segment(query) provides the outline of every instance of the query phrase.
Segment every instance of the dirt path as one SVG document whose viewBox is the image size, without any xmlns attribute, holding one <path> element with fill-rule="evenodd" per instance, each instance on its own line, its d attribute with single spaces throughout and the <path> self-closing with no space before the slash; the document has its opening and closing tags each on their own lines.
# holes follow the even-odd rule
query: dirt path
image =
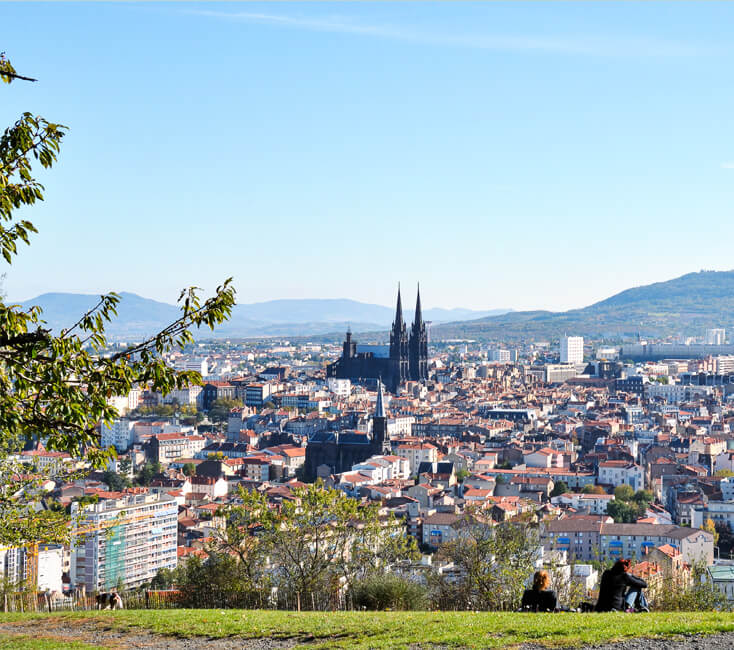
<svg viewBox="0 0 734 650">
<path fill-rule="evenodd" d="M 113 649 L 142 648 L 149 650 L 192 650 L 204 647 L 216 650 L 269 650 L 292 647 L 298 644 L 296 640 L 254 639 L 228 638 L 207 638 L 197 637 L 189 638 L 169 637 L 150 633 L 142 630 L 128 631 L 117 630 L 98 621 L 72 621 L 61 619 L 47 618 L 41 620 L 12 623 L 0 623 L 0 635 L 40 638 L 56 641 L 60 644 L 76 641 Z"/>
</svg>

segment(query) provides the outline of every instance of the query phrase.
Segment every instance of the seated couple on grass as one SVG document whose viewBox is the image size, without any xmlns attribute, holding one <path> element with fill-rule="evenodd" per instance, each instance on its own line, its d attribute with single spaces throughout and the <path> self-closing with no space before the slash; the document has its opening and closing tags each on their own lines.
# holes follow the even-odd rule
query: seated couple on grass
<svg viewBox="0 0 734 650">
<path fill-rule="evenodd" d="M 631 563 L 629 559 L 618 559 L 611 568 L 604 571 L 601 578 L 599 597 L 595 608 L 596 612 L 619 611 L 635 612 L 644 611 L 649 611 L 648 603 L 642 590 L 647 587 L 647 582 L 629 572 Z"/>
<path fill-rule="evenodd" d="M 644 611 L 649 611 L 648 603 L 642 590 L 647 587 L 646 582 L 629 572 L 630 560 L 620 559 L 609 569 L 603 572 L 600 587 L 598 600 L 593 610 L 598 612 L 617 611 L 635 612 Z M 550 589 L 550 579 L 547 571 L 539 571 L 534 574 L 532 589 L 525 590 L 522 599 L 520 611 L 541 612 L 572 611 L 566 607 L 558 606 L 556 592 Z M 583 603 L 577 611 L 590 611 L 593 606 L 589 603 Z"/>
</svg>

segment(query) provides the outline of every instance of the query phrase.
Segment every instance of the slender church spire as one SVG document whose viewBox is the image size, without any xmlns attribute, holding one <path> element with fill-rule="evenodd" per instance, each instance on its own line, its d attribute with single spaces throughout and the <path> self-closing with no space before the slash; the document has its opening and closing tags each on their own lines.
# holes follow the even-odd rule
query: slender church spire
<svg viewBox="0 0 734 650">
<path fill-rule="evenodd" d="M 420 296 L 420 287 L 418 282 L 417 295 L 415 314 L 415 318 L 414 322 L 416 326 L 420 326 L 423 320 L 422 317 L 421 301 Z"/>
<path fill-rule="evenodd" d="M 395 329 L 401 329 L 403 322 L 403 316 L 401 299 L 400 284 L 398 284 L 397 302 L 395 320 L 393 325 Z"/>
<path fill-rule="evenodd" d="M 428 344 L 426 325 L 422 317 L 422 311 L 420 295 L 420 287 L 418 283 L 415 314 L 414 321 L 411 328 L 409 340 L 409 374 L 411 379 L 417 381 L 425 381 L 427 378 L 427 366 Z"/>
<path fill-rule="evenodd" d="M 378 387 L 376 403 L 374 417 L 379 418 L 384 418 L 386 417 L 384 405 L 384 400 L 382 384 L 381 378 L 378 382 Z"/>
</svg>

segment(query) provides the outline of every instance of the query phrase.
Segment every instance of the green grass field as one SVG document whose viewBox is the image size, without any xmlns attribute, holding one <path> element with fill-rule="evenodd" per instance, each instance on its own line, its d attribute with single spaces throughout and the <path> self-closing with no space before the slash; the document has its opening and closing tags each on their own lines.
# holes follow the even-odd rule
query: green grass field
<svg viewBox="0 0 734 650">
<path fill-rule="evenodd" d="M 236 610 L 127 610 L 112 612 L 78 612 L 58 614 L 0 614 L 0 623 L 36 621 L 40 631 L 44 626 L 43 619 L 51 617 L 68 621 L 79 619 L 98 622 L 100 626 L 126 630 L 144 629 L 163 635 L 194 637 L 225 637 L 293 639 L 310 647 L 329 648 L 404 648 L 411 645 L 490 648 L 516 645 L 527 641 L 552 646 L 571 646 L 618 640 L 631 637 L 670 637 L 687 634 L 707 634 L 734 630 L 734 614 L 709 612 L 704 613 L 600 614 L 536 614 L 445 612 L 339 612 L 333 613 Z M 9 642 L 0 636 L 0 647 L 48 647 L 41 645 L 2 645 Z"/>
</svg>

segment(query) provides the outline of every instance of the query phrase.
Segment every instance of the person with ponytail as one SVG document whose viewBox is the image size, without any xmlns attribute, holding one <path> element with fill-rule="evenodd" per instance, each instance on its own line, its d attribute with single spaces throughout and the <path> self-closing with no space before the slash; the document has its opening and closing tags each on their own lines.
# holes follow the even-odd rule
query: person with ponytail
<svg viewBox="0 0 734 650">
<path fill-rule="evenodd" d="M 557 608 L 557 597 L 555 592 L 549 588 L 550 584 L 550 578 L 547 571 L 542 570 L 536 572 L 534 575 L 532 588 L 525 591 L 522 598 L 521 607 L 521 611 L 544 612 L 554 612 Z"/>
</svg>

